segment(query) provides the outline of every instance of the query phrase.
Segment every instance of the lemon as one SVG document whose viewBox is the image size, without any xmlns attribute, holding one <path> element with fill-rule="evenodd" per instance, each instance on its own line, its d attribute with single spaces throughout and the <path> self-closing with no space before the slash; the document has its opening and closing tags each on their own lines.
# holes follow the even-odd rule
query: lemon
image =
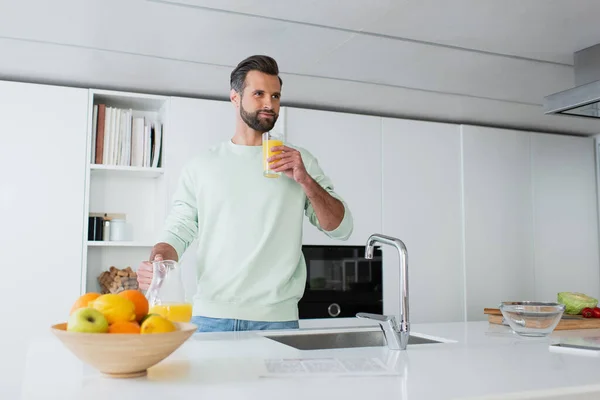
<svg viewBox="0 0 600 400">
<path fill-rule="evenodd" d="M 90 302 L 90 306 L 102 313 L 111 325 L 117 322 L 127 322 L 136 320 L 135 306 L 133 302 L 126 298 L 115 294 L 105 294 Z"/>
<path fill-rule="evenodd" d="M 176 326 L 172 322 L 165 318 L 161 316 L 157 315 L 152 315 L 143 322 L 141 326 L 141 334 L 165 333 L 172 332 L 176 330 Z"/>
</svg>

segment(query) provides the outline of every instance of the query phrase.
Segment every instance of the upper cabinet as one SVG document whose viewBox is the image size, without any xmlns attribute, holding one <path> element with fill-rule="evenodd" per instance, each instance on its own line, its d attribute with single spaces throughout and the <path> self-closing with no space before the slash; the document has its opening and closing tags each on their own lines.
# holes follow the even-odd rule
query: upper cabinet
<svg viewBox="0 0 600 400">
<path fill-rule="evenodd" d="M 383 233 L 400 238 L 407 245 L 408 255 L 411 322 L 435 322 L 459 321 L 464 319 L 464 281 L 462 233 L 461 150 L 459 126 L 455 125 L 384 118 L 382 123 L 383 147 Z M 398 314 L 399 296 L 398 292 L 399 266 L 396 250 L 384 247 L 384 309 L 386 313 Z"/>
<path fill-rule="evenodd" d="M 342 244 L 364 245 L 369 235 L 381 230 L 381 118 L 369 116 L 291 108 L 288 108 L 285 128 L 287 139 L 291 144 L 304 148 L 316 157 L 324 173 L 332 179 L 335 191 L 347 202 L 354 218 L 354 232 L 347 242 L 334 241 L 318 230 L 305 219 L 304 228 L 303 243 L 315 245 Z"/>
<path fill-rule="evenodd" d="M 167 143 L 169 151 L 165 154 L 166 182 L 166 213 L 170 211 L 173 195 L 177 187 L 183 166 L 193 158 L 218 143 L 231 139 L 235 132 L 235 110 L 230 102 L 173 97 L 172 96 L 169 109 L 169 133 Z M 196 255 L 197 243 L 193 242 L 180 260 L 184 277 L 186 296 L 193 296 L 196 291 Z M 218 173 L 218 171 L 209 171 L 206 173 Z"/>
<path fill-rule="evenodd" d="M 231 139 L 235 132 L 235 113 L 234 108 L 229 102 L 176 97 L 172 97 L 169 112 L 169 134 L 167 140 L 168 151 L 165 155 L 165 165 L 166 169 L 168 206 L 177 185 L 183 166 L 194 157 L 209 148 L 223 141 Z"/>
<path fill-rule="evenodd" d="M 175 97 L 171 97 L 169 109 L 169 133 L 166 139 L 165 167 L 166 171 L 168 204 L 170 207 L 170 201 L 179 179 L 182 168 L 187 162 L 207 149 L 220 143 L 231 140 L 235 133 L 236 110 L 230 101 L 222 101 Z M 284 131 L 286 109 L 282 108 L 274 130 Z"/>
<path fill-rule="evenodd" d="M 497 307 L 501 301 L 527 300 L 534 299 L 534 283 L 533 222 L 530 156 L 530 134 L 526 132 L 468 126 L 462 126 L 463 154 L 465 246 L 467 320 L 481 320 L 486 318 L 482 311 L 486 307 Z"/>
<path fill-rule="evenodd" d="M 531 153 L 534 239 L 535 257 L 535 291 L 537 299 L 555 301 L 557 293 L 563 291 L 573 291 L 586 293 L 595 297 L 600 296 L 600 274 L 598 240 L 598 225 L 594 142 L 592 138 L 572 137 L 543 134 L 531 134 Z"/>
<path fill-rule="evenodd" d="M 463 126 L 463 147 L 467 316 L 469 320 L 485 319 L 483 307 L 496 307 L 501 301 L 520 300 L 556 301 L 557 293 L 563 291 L 583 292 L 597 297 L 600 293 L 597 201 L 594 144 L 593 139 L 467 126 Z"/>
</svg>

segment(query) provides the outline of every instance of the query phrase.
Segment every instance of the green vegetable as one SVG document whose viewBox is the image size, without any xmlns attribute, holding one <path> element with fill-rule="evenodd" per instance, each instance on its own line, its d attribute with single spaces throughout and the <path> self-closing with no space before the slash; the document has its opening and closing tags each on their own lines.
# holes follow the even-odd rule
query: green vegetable
<svg viewBox="0 0 600 400">
<path fill-rule="evenodd" d="M 565 313 L 568 314 L 575 315 L 580 314 L 583 309 L 587 307 L 592 309 L 596 307 L 598 303 L 598 299 L 588 296 L 582 293 L 572 292 L 559 292 L 557 297 L 558 299 L 558 303 L 565 305 Z"/>
</svg>

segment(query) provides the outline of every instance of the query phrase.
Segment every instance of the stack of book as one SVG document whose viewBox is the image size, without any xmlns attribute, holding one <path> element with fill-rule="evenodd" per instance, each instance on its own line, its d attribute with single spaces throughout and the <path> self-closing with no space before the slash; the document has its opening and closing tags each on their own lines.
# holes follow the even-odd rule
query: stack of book
<svg viewBox="0 0 600 400">
<path fill-rule="evenodd" d="M 151 167 L 155 168 L 161 166 L 161 158 L 162 136 L 163 127 L 161 123 L 143 116 L 134 116 L 133 109 L 122 109 L 110 107 L 105 104 L 94 105 L 93 114 L 91 157 L 92 163 L 109 165 L 143 167 Z"/>
</svg>

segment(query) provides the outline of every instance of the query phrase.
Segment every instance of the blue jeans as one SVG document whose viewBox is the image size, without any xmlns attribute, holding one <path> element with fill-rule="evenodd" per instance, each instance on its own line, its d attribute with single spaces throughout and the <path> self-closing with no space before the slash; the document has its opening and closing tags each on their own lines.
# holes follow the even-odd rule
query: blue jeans
<svg viewBox="0 0 600 400">
<path fill-rule="evenodd" d="M 196 324 L 198 327 L 196 332 L 212 332 L 235 331 L 268 330 L 294 329 L 298 329 L 299 325 L 298 321 L 269 322 L 265 321 L 255 321 L 232 319 L 213 318 L 200 316 L 192 316 L 191 323 Z"/>
</svg>

